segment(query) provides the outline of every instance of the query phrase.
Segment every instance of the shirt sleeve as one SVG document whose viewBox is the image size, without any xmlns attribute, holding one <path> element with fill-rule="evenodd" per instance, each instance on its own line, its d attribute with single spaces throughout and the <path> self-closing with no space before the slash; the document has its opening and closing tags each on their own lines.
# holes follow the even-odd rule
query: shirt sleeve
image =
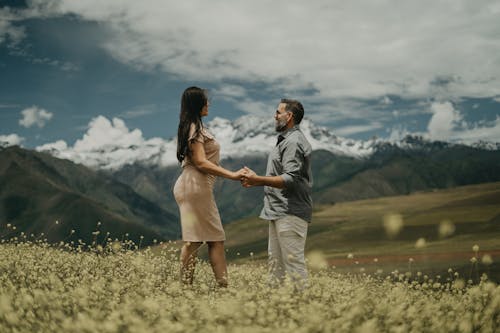
<svg viewBox="0 0 500 333">
<path fill-rule="evenodd" d="M 283 178 L 286 189 L 287 188 L 293 187 L 294 183 L 300 178 L 301 171 L 303 168 L 305 162 L 305 158 L 304 149 L 296 142 L 291 142 L 285 146 L 283 151 L 281 161 L 283 169 L 283 172 L 280 176 Z"/>
<path fill-rule="evenodd" d="M 204 137 L 202 134 L 202 130 L 196 131 L 196 126 L 193 122 L 190 126 L 189 136 L 188 138 L 188 142 L 194 141 L 198 141 L 199 142 L 204 143 Z"/>
</svg>

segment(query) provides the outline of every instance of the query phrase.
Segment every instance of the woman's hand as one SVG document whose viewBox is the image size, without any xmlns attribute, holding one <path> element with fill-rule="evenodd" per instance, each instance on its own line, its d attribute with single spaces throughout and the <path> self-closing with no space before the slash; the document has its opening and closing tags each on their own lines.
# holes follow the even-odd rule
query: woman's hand
<svg viewBox="0 0 500 333">
<path fill-rule="evenodd" d="M 241 180 L 245 173 L 246 172 L 244 168 L 240 168 L 242 169 L 232 172 L 231 180 L 232 178 L 232 180 L 241 181 Z"/>
<path fill-rule="evenodd" d="M 240 178 L 242 186 L 245 187 L 250 187 L 256 185 L 255 181 L 256 173 L 251 169 L 247 167 L 245 167 L 244 166 L 243 171 L 244 169 L 242 177 Z"/>
</svg>

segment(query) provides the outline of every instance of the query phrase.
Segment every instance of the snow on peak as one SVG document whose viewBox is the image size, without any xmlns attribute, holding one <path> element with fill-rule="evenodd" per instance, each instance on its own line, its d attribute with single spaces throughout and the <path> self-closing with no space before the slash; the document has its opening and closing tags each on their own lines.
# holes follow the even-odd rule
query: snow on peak
<svg viewBox="0 0 500 333">
<path fill-rule="evenodd" d="M 102 116 L 94 118 L 90 123 L 87 133 L 72 146 L 61 140 L 37 147 L 36 150 L 48 152 L 57 157 L 68 159 L 95 169 L 117 170 L 128 164 L 138 163 L 157 166 L 167 166 L 177 164 L 176 153 L 176 137 L 168 140 L 160 138 L 145 139 L 139 129 L 129 130 L 123 120 L 116 118 L 110 120 Z M 267 155 L 275 145 L 277 136 L 273 117 L 264 118 L 250 115 L 245 115 L 233 121 L 217 117 L 212 120 L 204 126 L 215 136 L 221 147 L 221 158 L 235 158 L 251 155 Z M 326 150 L 338 155 L 351 156 L 357 158 L 366 158 L 385 145 L 389 144 L 398 146 L 404 149 L 415 149 L 434 143 L 426 141 L 423 137 L 408 136 L 397 142 L 391 142 L 375 138 L 365 141 L 344 138 L 334 135 L 331 130 L 325 127 L 315 125 L 311 120 L 306 118 L 300 123 L 300 128 L 312 146 L 313 150 Z M 482 142 L 477 148 L 500 149 L 499 144 L 489 144 Z M 441 145 L 450 144 L 441 141 Z"/>
<path fill-rule="evenodd" d="M 207 124 L 206 126 L 211 133 L 215 135 L 221 146 L 221 157 L 234 157 L 248 155 L 257 153 L 266 154 L 273 148 L 276 142 L 277 132 L 276 132 L 273 118 L 262 118 L 254 116 L 243 116 L 232 122 L 226 119 L 216 118 Z M 340 138 L 334 135 L 328 128 L 316 126 L 309 119 L 305 118 L 300 124 L 300 128 L 312 146 L 313 150 L 326 150 L 336 154 L 347 155 L 361 158 L 368 156 L 373 153 L 374 145 L 374 141 L 359 141 L 350 139 Z"/>
<path fill-rule="evenodd" d="M 72 146 L 61 140 L 39 146 L 35 150 L 48 152 L 57 157 L 64 158 L 80 163 L 95 169 L 101 169 L 116 170 L 128 164 L 141 163 L 149 165 L 167 166 L 176 164 L 176 137 L 169 140 L 158 138 L 145 139 L 139 129 L 129 130 L 124 121 L 118 118 L 108 119 L 103 116 L 98 116 L 90 122 L 86 134 Z M 275 130 L 273 118 L 263 118 L 255 116 L 247 115 L 232 121 L 217 117 L 206 124 L 207 129 L 215 136 L 221 147 L 221 158 L 238 157 L 249 155 L 265 155 L 274 147 L 277 135 Z M 323 149 L 339 154 L 361 157 L 370 155 L 373 151 L 373 142 L 366 142 L 340 138 L 332 134 L 330 130 L 324 127 L 315 126 L 310 120 L 304 119 L 300 126 L 304 134 L 310 142 L 314 150 Z"/>
</svg>

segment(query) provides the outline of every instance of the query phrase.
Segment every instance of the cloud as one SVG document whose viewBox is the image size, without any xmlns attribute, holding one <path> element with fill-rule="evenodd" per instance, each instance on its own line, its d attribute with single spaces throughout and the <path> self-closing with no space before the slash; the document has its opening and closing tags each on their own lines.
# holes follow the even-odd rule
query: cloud
<svg viewBox="0 0 500 333">
<path fill-rule="evenodd" d="M 157 112 L 159 112 L 158 111 L 154 105 L 147 105 L 139 107 L 131 110 L 128 110 L 120 114 L 119 117 L 121 117 L 127 119 L 138 118 L 144 116 L 153 114 Z"/>
<path fill-rule="evenodd" d="M 19 145 L 20 147 L 21 144 L 25 139 L 16 134 L 11 134 L 7 135 L 0 135 L 0 147 L 6 147 L 10 146 Z"/>
<path fill-rule="evenodd" d="M 385 96 L 381 99 L 380 104 L 385 105 L 389 105 L 393 104 L 393 102 L 389 97 Z"/>
<path fill-rule="evenodd" d="M 60 158 L 64 158 L 96 168 L 115 169 L 128 164 L 132 164 L 139 161 L 144 161 L 159 165 L 168 165 L 175 164 L 175 156 L 176 144 L 172 141 L 168 141 L 158 138 L 145 139 L 141 130 L 137 129 L 129 130 L 124 121 L 118 117 L 111 120 L 103 116 L 98 116 L 90 121 L 87 131 L 81 139 L 77 140 L 73 146 L 68 145 L 66 142 L 61 140 L 43 145 L 36 148 L 39 151 L 48 151 Z"/>
<path fill-rule="evenodd" d="M 144 141 L 141 130 L 137 129 L 130 131 L 125 124 L 125 122 L 119 118 L 113 118 L 112 121 L 103 116 L 99 116 L 91 120 L 87 133 L 83 137 L 82 139 L 76 141 L 74 148 L 78 151 L 90 151 L 108 146 L 131 147 L 141 145 Z"/>
<path fill-rule="evenodd" d="M 11 8 L 5 7 L 7 8 L 0 8 L 0 45 L 3 43 L 8 43 L 10 47 L 14 47 L 20 43 L 26 36 L 24 27 L 16 25 L 12 23 L 16 21 L 20 18 L 17 12 L 10 9 Z"/>
<path fill-rule="evenodd" d="M 382 128 L 384 126 L 378 122 L 366 125 L 359 125 L 347 126 L 341 127 L 335 130 L 335 134 L 342 136 L 351 136 L 349 135 L 360 133 L 367 132 Z"/>
<path fill-rule="evenodd" d="M 400 2 L 385 2 L 279 1 L 234 2 L 229 7 L 226 1 L 193 1 L 168 6 L 162 0 L 112 2 L 97 0 L 80 1 L 66 0 L 35 0 L 30 2 L 32 11 L 44 16 L 54 16 L 72 14 L 81 19 L 98 22 L 110 28 L 114 32 L 103 46 L 115 59 L 144 71 L 161 70 L 174 76 L 189 80 L 210 81 L 236 80 L 255 83 L 263 82 L 269 90 L 282 88 L 292 92 L 313 88 L 317 90 L 317 98 L 373 98 L 390 95 L 419 98 L 430 95 L 451 99 L 462 96 L 487 97 L 497 95 L 500 82 L 500 27 L 498 23 L 500 4 L 495 0 L 481 2 L 480 6 L 465 0 L 457 0 L 452 7 L 448 1 Z M 285 23 L 275 17 L 286 17 Z"/>
<path fill-rule="evenodd" d="M 430 110 L 433 114 L 429 122 L 427 129 L 428 133 L 410 133 L 412 134 L 421 135 L 433 140 L 439 140 L 469 144 L 476 143 L 480 141 L 496 142 L 500 142 L 500 115 L 493 121 L 489 121 L 481 120 L 475 123 L 467 123 L 463 118 L 459 111 L 454 108 L 451 102 L 436 102 L 431 105 Z M 396 137 L 397 130 L 390 135 Z M 405 130 L 405 134 L 410 134 Z"/>
<path fill-rule="evenodd" d="M 26 29 L 22 25 L 22 21 L 34 18 L 46 18 L 54 16 L 47 11 L 43 12 L 37 9 L 30 8 L 22 10 L 20 9 L 13 9 L 8 7 L 4 7 L 0 9 L 0 45 L 6 42 L 9 55 L 19 56 L 34 64 L 44 64 L 55 67 L 67 72 L 80 70 L 80 67 L 72 62 L 59 60 L 46 57 L 38 57 L 32 54 L 32 45 L 23 45 L 23 40 L 25 40 L 27 36 Z"/>
<path fill-rule="evenodd" d="M 222 97 L 227 97 L 238 98 L 245 97 L 247 96 L 247 92 L 244 86 L 227 84 L 215 89 L 214 94 L 215 94 Z"/>
<path fill-rule="evenodd" d="M 427 128 L 430 138 L 437 140 L 446 140 L 450 138 L 454 130 L 459 124 L 462 119 L 461 115 L 458 111 L 454 109 L 453 105 L 449 102 L 440 103 L 436 102 L 431 105 L 430 111 L 434 114 L 433 115 L 430 120 Z"/>
<path fill-rule="evenodd" d="M 59 68 L 64 71 L 70 72 L 73 71 L 79 71 L 80 67 L 77 65 L 71 62 L 67 61 L 62 61 L 46 57 L 42 58 L 38 58 L 30 55 L 26 55 L 27 58 L 34 64 L 43 64 Z"/>
<path fill-rule="evenodd" d="M 469 128 L 451 133 L 449 139 L 451 140 L 469 144 L 476 143 L 480 141 L 484 141 L 495 142 L 500 143 L 500 116 L 497 116 L 496 120 L 482 125 L 476 124 L 470 125 Z"/>
<path fill-rule="evenodd" d="M 23 118 L 19 120 L 19 124 L 27 128 L 29 128 L 35 125 L 40 128 L 44 127 L 47 122 L 52 119 L 54 113 L 48 112 L 44 109 L 40 108 L 36 106 L 31 107 L 23 110 L 21 112 Z"/>
<path fill-rule="evenodd" d="M 391 142 L 396 142 L 400 141 L 409 135 L 414 135 L 417 133 L 411 133 L 406 127 L 400 126 L 396 126 L 392 128 L 391 128 L 389 137 L 386 139 Z"/>
<path fill-rule="evenodd" d="M 169 80 L 194 81 L 213 88 L 214 97 L 223 99 L 245 113 L 262 115 L 272 111 L 276 102 L 269 97 L 292 96 L 306 102 L 308 116 L 318 123 L 335 124 L 336 120 L 350 119 L 392 124 L 394 119 L 387 110 L 397 107 L 398 120 L 413 113 L 422 113 L 424 107 L 413 109 L 401 105 L 401 101 L 456 101 L 463 97 L 491 97 L 500 102 L 498 88 L 500 84 L 500 4 L 494 0 L 485 0 L 479 5 L 466 0 L 455 0 L 452 7 L 446 0 L 411 2 L 384 1 L 380 2 L 303 1 L 261 1 L 228 3 L 217 0 L 209 2 L 201 0 L 166 5 L 164 1 L 156 0 L 111 2 L 99 0 L 32 0 L 24 12 L 4 9 L 0 15 L 10 18 L 0 28 L 0 43 L 8 39 L 22 41 L 28 31 L 22 27 L 22 19 L 47 19 L 70 15 L 72 19 L 92 22 L 105 31 L 96 46 L 104 50 L 117 61 L 144 72 L 164 72 Z M 429 124 L 429 135 L 447 137 L 459 133 L 457 124 L 441 113 Z M 79 70 L 74 65 L 63 61 L 32 57 L 33 61 L 55 66 L 66 66 L 66 70 Z M 145 115 L 148 110 L 132 110 L 119 115 L 124 119 Z M 362 133 L 363 127 L 346 128 L 345 133 Z M 275 17 L 287 17 L 285 24 Z"/>
</svg>

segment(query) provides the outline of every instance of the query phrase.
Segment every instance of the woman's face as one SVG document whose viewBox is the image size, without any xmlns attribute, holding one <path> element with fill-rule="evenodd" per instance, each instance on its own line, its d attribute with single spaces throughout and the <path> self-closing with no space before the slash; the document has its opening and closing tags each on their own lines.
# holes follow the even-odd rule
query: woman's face
<svg viewBox="0 0 500 333">
<path fill-rule="evenodd" d="M 209 101 L 207 100 L 206 104 L 205 104 L 201 110 L 200 115 L 202 117 L 207 116 L 208 114 Z"/>
</svg>

